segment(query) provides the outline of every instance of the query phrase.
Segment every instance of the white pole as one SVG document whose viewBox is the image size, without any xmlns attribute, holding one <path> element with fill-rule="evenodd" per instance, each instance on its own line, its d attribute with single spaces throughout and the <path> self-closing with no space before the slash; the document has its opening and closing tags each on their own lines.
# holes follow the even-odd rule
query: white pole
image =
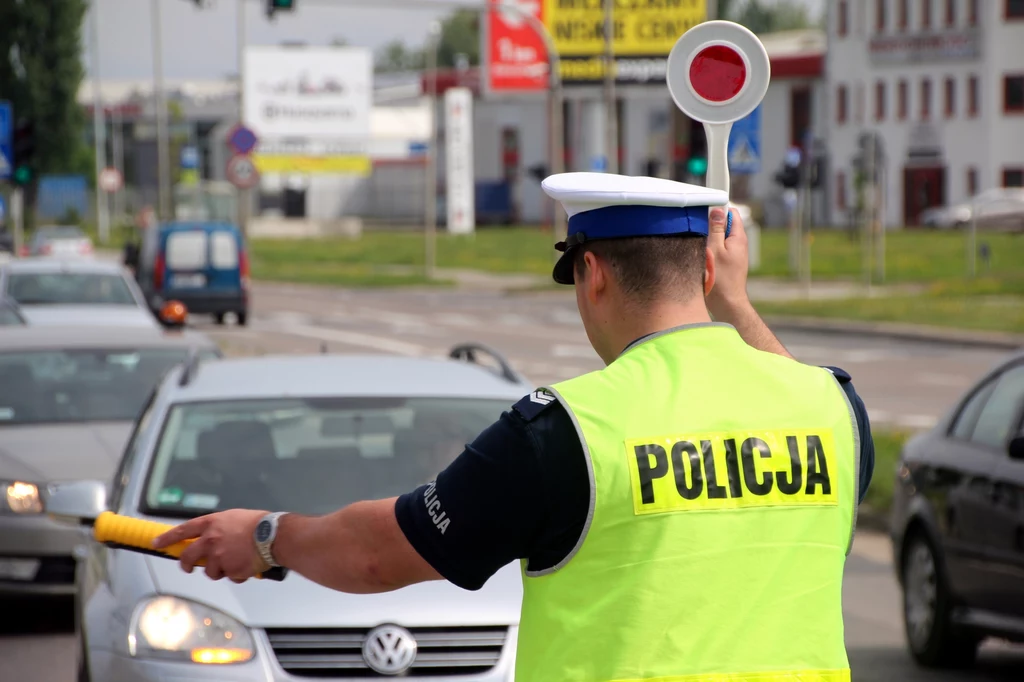
<svg viewBox="0 0 1024 682">
<path fill-rule="evenodd" d="M 614 174 L 618 173 L 618 128 L 614 67 L 614 40 L 613 0 L 604 0 L 604 32 L 605 64 L 604 93 L 606 109 L 605 124 L 606 143 L 606 166 L 607 172 Z"/>
<path fill-rule="evenodd" d="M 245 49 L 247 42 L 245 0 L 237 0 L 236 10 L 237 23 L 238 77 L 238 94 L 239 108 L 238 119 L 239 123 L 244 125 L 245 119 L 245 100 L 244 85 L 245 63 Z M 237 195 L 237 213 L 239 228 L 243 235 L 248 237 L 248 213 L 250 198 L 249 189 L 239 189 Z"/>
<path fill-rule="evenodd" d="M 427 279 L 433 278 L 436 262 L 436 227 L 437 149 L 438 128 L 437 81 L 437 65 L 439 38 L 441 28 L 439 22 L 433 21 L 430 25 L 429 36 L 430 44 L 427 51 L 428 99 L 430 107 L 430 122 L 431 126 L 430 139 L 427 152 L 427 163 L 425 189 L 426 215 L 425 246 L 425 275 Z"/>
<path fill-rule="evenodd" d="M 99 177 L 106 165 L 105 119 L 101 93 L 100 78 L 98 2 L 93 1 L 90 13 L 93 75 L 92 79 L 93 97 L 93 120 L 96 176 L 95 198 L 98 236 L 101 243 L 106 244 L 109 240 L 109 218 L 106 193 L 100 188 Z"/>
<path fill-rule="evenodd" d="M 166 220 L 170 219 L 170 191 L 169 146 L 167 124 L 167 107 L 165 99 L 163 69 L 162 65 L 161 24 L 159 0 L 151 0 L 151 21 L 153 52 L 155 101 L 156 107 L 158 166 L 158 213 L 159 219 Z"/>
<path fill-rule="evenodd" d="M 114 165 L 120 173 L 123 181 L 124 175 L 123 123 L 122 112 L 116 104 L 113 110 L 112 150 Z M 122 220 L 124 215 L 124 199 L 125 185 L 122 183 L 122 188 L 114 194 L 114 210 L 113 214 L 115 220 Z"/>
</svg>

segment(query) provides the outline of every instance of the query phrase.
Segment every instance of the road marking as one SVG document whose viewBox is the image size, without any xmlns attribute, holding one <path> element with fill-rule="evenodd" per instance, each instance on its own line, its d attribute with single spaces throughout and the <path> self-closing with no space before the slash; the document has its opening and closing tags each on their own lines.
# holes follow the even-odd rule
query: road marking
<svg viewBox="0 0 1024 682">
<path fill-rule="evenodd" d="M 858 530 L 854 537 L 854 541 L 851 553 L 878 563 L 889 564 L 892 560 L 892 547 L 890 538 L 881 532 L 865 530 Z"/>
<path fill-rule="evenodd" d="M 919 429 L 928 429 L 933 427 L 937 423 L 938 419 L 930 415 L 905 415 L 897 418 L 897 423 L 902 426 Z"/>
<path fill-rule="evenodd" d="M 426 355 L 428 351 L 424 346 L 399 341 L 386 337 L 301 324 L 286 325 L 260 324 L 259 326 L 269 331 L 311 338 L 323 341 L 330 341 L 355 346 L 387 351 L 400 355 L 418 357 Z"/>
<path fill-rule="evenodd" d="M 920 373 L 915 376 L 916 382 L 920 384 L 949 387 L 958 387 L 970 385 L 970 379 L 957 375 L 928 372 L 926 373 Z"/>
<path fill-rule="evenodd" d="M 437 324 L 460 327 L 477 327 L 482 326 L 481 320 L 478 318 L 456 313 L 446 313 L 430 318 Z"/>
</svg>

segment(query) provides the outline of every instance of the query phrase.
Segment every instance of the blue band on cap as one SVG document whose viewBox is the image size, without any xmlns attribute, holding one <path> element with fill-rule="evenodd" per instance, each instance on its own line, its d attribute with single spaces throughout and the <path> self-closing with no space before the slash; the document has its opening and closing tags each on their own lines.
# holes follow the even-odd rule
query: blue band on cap
<svg viewBox="0 0 1024 682">
<path fill-rule="evenodd" d="M 594 239 L 607 239 L 692 233 L 707 236 L 709 231 L 709 206 L 681 207 L 664 207 L 640 205 L 615 205 L 583 212 L 569 218 L 567 236 L 583 232 L 587 241 Z"/>
</svg>

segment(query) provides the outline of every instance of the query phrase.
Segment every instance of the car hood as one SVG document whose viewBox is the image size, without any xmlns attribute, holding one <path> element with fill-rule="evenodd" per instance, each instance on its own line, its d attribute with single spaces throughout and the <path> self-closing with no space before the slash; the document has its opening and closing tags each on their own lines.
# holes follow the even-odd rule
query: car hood
<svg viewBox="0 0 1024 682">
<path fill-rule="evenodd" d="M 409 586 L 392 592 L 367 595 L 347 594 L 327 589 L 291 571 L 282 582 L 250 580 L 241 585 L 225 580 L 211 582 L 199 568 L 191 574 L 184 573 L 176 561 L 146 555 L 157 593 L 177 596 L 211 606 L 254 628 L 327 627 L 371 627 L 388 622 L 408 627 L 447 626 L 518 625 L 522 596 L 522 585 L 519 565 L 514 562 L 501 569 L 478 591 L 463 590 L 445 581 L 427 582 Z"/>
<path fill-rule="evenodd" d="M 105 422 L 84 424 L 49 424 L 0 427 L 0 479 L 26 480 L 30 482 L 58 482 L 89 479 L 109 480 L 112 476 L 131 431 L 132 422 Z"/>
<path fill-rule="evenodd" d="M 81 324 L 93 326 L 120 326 L 159 327 L 158 323 L 149 311 L 135 306 L 87 306 L 65 305 L 23 305 L 20 309 L 29 324 L 34 326 L 55 325 L 70 325 Z"/>
</svg>

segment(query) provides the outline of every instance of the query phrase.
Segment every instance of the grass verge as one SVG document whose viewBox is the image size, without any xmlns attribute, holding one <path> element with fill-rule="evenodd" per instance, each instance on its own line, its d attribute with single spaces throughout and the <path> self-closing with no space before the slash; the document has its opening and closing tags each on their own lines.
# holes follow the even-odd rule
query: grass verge
<svg viewBox="0 0 1024 682">
<path fill-rule="evenodd" d="M 905 431 L 877 428 L 872 430 L 875 452 L 875 461 L 873 477 L 862 505 L 870 510 L 875 515 L 887 519 L 892 503 L 895 469 L 898 462 L 901 449 L 905 441 L 913 434 Z"/>
</svg>

